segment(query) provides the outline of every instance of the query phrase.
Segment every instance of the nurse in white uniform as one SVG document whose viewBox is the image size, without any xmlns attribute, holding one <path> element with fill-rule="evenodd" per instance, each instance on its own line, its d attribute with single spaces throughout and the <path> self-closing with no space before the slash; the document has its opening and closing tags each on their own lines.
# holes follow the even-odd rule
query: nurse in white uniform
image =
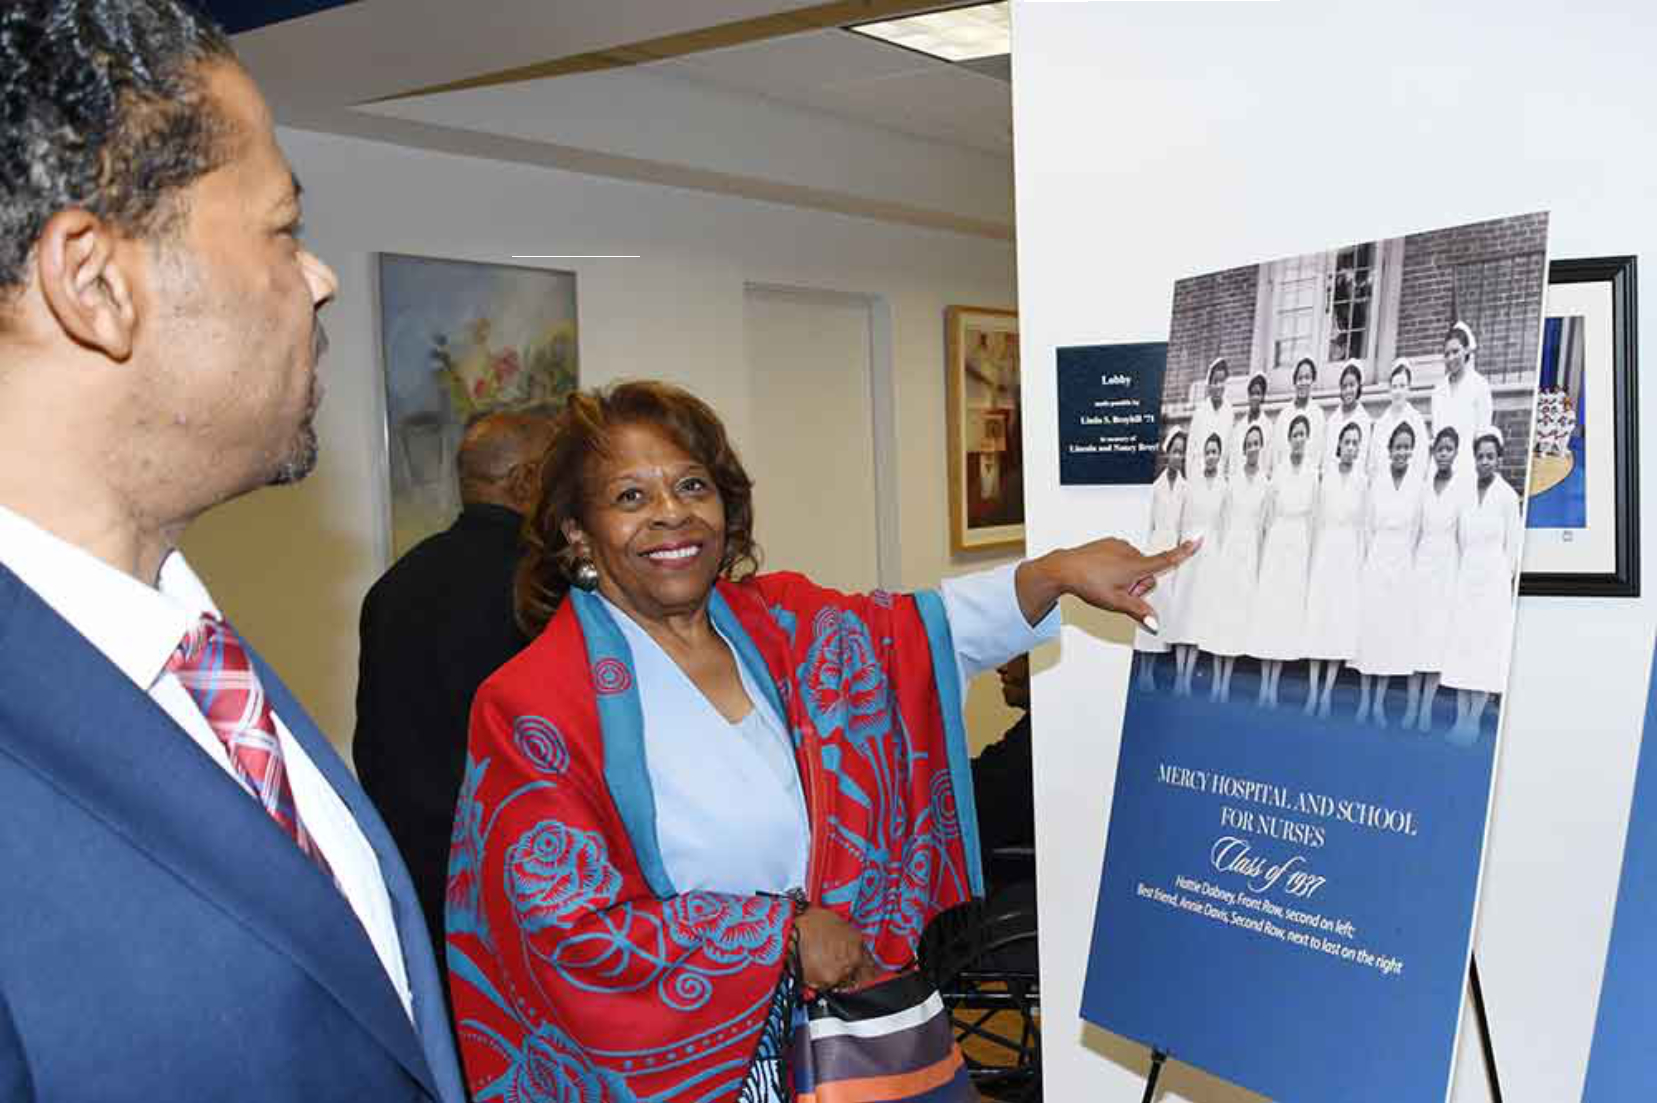
<svg viewBox="0 0 1657 1103">
<path fill-rule="evenodd" d="M 1199 647 L 1203 644 L 1205 629 L 1201 599 L 1207 574 L 1215 568 L 1223 526 L 1227 482 L 1220 469 L 1223 446 L 1218 433 L 1211 433 L 1202 444 L 1202 472 L 1186 480 L 1185 499 L 1180 518 L 1180 541 L 1200 540 L 1203 544 L 1186 566 L 1185 576 L 1176 587 L 1170 624 L 1163 627 L 1174 649 L 1176 665 L 1175 696 L 1189 696 Z"/>
<path fill-rule="evenodd" d="M 1265 539 L 1252 618 L 1249 653 L 1263 661 L 1258 704 L 1266 708 L 1278 708 L 1278 686 L 1284 664 L 1305 657 L 1305 620 L 1310 570 L 1311 521 L 1318 490 L 1318 479 L 1313 463 L 1306 453 L 1310 425 L 1304 415 L 1293 415 L 1289 430 L 1290 458 L 1270 476 L 1265 519 Z"/>
<path fill-rule="evenodd" d="M 1266 465 L 1273 468 L 1286 460 L 1289 452 L 1288 429 L 1295 415 L 1306 416 L 1309 427 L 1307 457 L 1316 467 L 1321 465 L 1325 451 L 1326 414 L 1323 408 L 1311 400 L 1311 392 L 1316 380 L 1317 364 L 1311 357 L 1302 357 L 1293 368 L 1294 399 L 1278 414 L 1273 433 L 1269 439 L 1270 455 Z"/>
<path fill-rule="evenodd" d="M 1388 443 L 1390 468 L 1371 484 L 1365 529 L 1367 555 L 1362 577 L 1362 596 L 1358 654 L 1354 664 L 1363 676 L 1357 720 L 1360 724 L 1372 719 L 1378 726 L 1386 726 L 1385 700 L 1391 676 L 1407 676 L 1415 672 L 1414 604 L 1415 584 L 1414 557 L 1419 528 L 1422 481 L 1413 474 L 1411 463 L 1416 444 L 1413 429 L 1405 423 L 1394 427 Z"/>
<path fill-rule="evenodd" d="M 1184 473 L 1187 433 L 1182 429 L 1175 429 L 1164 444 L 1165 468 L 1153 485 L 1150 529 L 1145 547 L 1169 550 L 1180 542 L 1181 513 L 1184 505 L 1187 483 Z M 1154 670 L 1157 657 L 1170 649 L 1173 631 L 1173 611 L 1180 582 L 1176 572 L 1160 579 L 1156 588 L 1145 596 L 1154 609 L 1161 625 L 1161 634 L 1154 634 L 1142 628 L 1136 630 L 1134 646 L 1139 667 L 1139 687 L 1147 691 L 1155 689 Z"/>
<path fill-rule="evenodd" d="M 1263 410 L 1263 404 L 1268 388 L 1268 381 L 1265 373 L 1257 372 L 1252 374 L 1247 383 L 1247 408 L 1235 421 L 1226 449 L 1226 472 L 1229 478 L 1235 476 L 1243 465 L 1242 440 L 1249 429 L 1258 427 L 1267 441 L 1272 440 L 1272 426 L 1270 418 Z M 1261 463 L 1266 475 L 1270 476 L 1273 470 L 1270 451 L 1262 453 Z"/>
<path fill-rule="evenodd" d="M 1359 426 L 1361 436 L 1358 462 L 1361 470 L 1368 469 L 1368 454 L 1372 446 L 1373 420 L 1361 404 L 1363 389 L 1362 364 L 1356 359 L 1348 361 L 1341 372 L 1340 383 L 1341 403 L 1328 417 L 1326 427 L 1327 446 L 1321 461 L 1325 470 L 1335 465 L 1339 436 L 1347 424 Z"/>
<path fill-rule="evenodd" d="M 1371 477 L 1380 476 L 1387 468 L 1391 458 L 1384 444 L 1399 423 L 1409 423 L 1417 441 L 1425 443 L 1429 440 L 1425 420 L 1410 400 L 1413 378 L 1413 370 L 1407 358 L 1397 358 L 1389 374 L 1389 405 L 1375 419 L 1371 435 L 1367 470 Z M 1418 458 L 1411 463 L 1425 472 L 1427 465 L 1424 460 Z"/>
<path fill-rule="evenodd" d="M 1518 495 L 1497 472 L 1504 446 L 1500 431 L 1487 425 L 1476 433 L 1474 448 L 1476 481 L 1460 514 L 1457 531 L 1461 552 L 1448 647 L 1441 682 L 1457 689 L 1457 719 L 1451 741 L 1466 744 L 1475 741 L 1489 695 L 1505 690 L 1513 615 L 1513 588 L 1520 564 L 1523 533 Z"/>
<path fill-rule="evenodd" d="M 1267 485 L 1260 461 L 1265 435 L 1255 428 L 1246 433 L 1243 440 L 1245 463 L 1237 477 L 1228 481 L 1223 528 L 1218 554 L 1203 579 L 1204 589 L 1199 600 L 1205 623 L 1203 647 L 1214 655 L 1214 681 L 1211 687 L 1210 701 L 1229 702 L 1229 687 L 1237 656 L 1247 652 L 1257 587 Z"/>
<path fill-rule="evenodd" d="M 1415 719 L 1420 732 L 1430 731 L 1434 704 L 1450 646 L 1450 632 L 1460 558 L 1458 526 L 1473 481 L 1454 474 L 1454 465 L 1460 443 L 1456 428 L 1447 425 L 1434 434 L 1432 450 L 1433 471 L 1423 490 L 1421 530 L 1416 555 L 1417 587 L 1416 633 L 1418 652 L 1415 664 L 1422 684 L 1418 718 L 1406 712 L 1403 725 L 1408 728 Z"/>
<path fill-rule="evenodd" d="M 1456 473 L 1472 477 L 1474 467 L 1472 438 L 1476 432 L 1494 423 L 1490 385 L 1475 367 L 1477 343 L 1469 326 L 1458 320 L 1447 332 L 1444 344 L 1445 376 L 1435 385 L 1430 402 L 1431 423 L 1434 433 L 1446 426 L 1455 426 L 1462 444 L 1456 460 Z"/>
<path fill-rule="evenodd" d="M 1334 465 L 1325 469 L 1320 482 L 1315 515 L 1315 531 L 1306 616 L 1306 650 L 1309 657 L 1309 689 L 1304 711 L 1326 719 L 1330 714 L 1332 690 L 1344 663 L 1351 662 L 1357 655 L 1360 611 L 1359 602 L 1363 560 L 1362 530 L 1366 517 L 1368 478 L 1358 463 L 1360 432 L 1357 426 L 1348 424 L 1340 434 Z"/>
<path fill-rule="evenodd" d="M 1223 356 L 1212 361 L 1207 370 L 1205 397 L 1194 410 L 1188 429 L 1188 440 L 1199 445 L 1205 444 L 1211 434 L 1217 433 L 1221 442 L 1222 458 L 1231 441 L 1235 412 L 1226 397 L 1226 388 L 1229 377 L 1229 365 Z"/>
</svg>

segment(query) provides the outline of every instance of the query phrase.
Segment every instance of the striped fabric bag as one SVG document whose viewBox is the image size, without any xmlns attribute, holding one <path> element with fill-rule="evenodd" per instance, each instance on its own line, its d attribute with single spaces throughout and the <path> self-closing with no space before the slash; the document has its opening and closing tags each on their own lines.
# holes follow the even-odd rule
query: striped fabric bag
<svg viewBox="0 0 1657 1103">
<path fill-rule="evenodd" d="M 936 989 L 912 969 L 860 990 L 822 993 L 797 1009 L 791 1061 L 795 1103 L 975 1103 L 979 1100 L 954 1037 L 950 1017 Z"/>
</svg>

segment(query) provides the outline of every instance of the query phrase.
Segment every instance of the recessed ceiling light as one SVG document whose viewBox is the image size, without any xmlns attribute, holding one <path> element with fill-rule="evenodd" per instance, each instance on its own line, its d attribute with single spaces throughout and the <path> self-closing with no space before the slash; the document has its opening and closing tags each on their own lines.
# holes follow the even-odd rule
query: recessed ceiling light
<svg viewBox="0 0 1657 1103">
<path fill-rule="evenodd" d="M 956 62 L 1010 54 L 1010 3 L 1004 0 L 849 27 L 845 29 L 949 61 Z"/>
</svg>

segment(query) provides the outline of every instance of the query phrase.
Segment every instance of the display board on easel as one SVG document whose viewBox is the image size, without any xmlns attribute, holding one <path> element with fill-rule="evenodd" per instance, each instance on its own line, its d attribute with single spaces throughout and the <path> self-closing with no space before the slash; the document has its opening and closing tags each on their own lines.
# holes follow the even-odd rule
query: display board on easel
<svg viewBox="0 0 1657 1103">
<path fill-rule="evenodd" d="M 1137 638 L 1082 1011 L 1084 1019 L 1279 1100 L 1426 1100 L 1447 1097 L 1456 1047 L 1512 632 L 1547 269 L 1545 213 L 1352 244 L 1179 281 L 1174 291 L 1148 546 L 1201 538 L 1203 550 L 1155 593 L 1162 633 Z M 1329 1044 L 1329 1023 L 1352 1031 L 1346 1044 Z"/>
</svg>

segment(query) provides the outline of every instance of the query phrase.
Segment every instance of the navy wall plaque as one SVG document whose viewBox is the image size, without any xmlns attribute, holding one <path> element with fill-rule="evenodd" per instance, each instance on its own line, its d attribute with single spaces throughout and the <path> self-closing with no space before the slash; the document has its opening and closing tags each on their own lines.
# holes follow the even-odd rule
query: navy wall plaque
<svg viewBox="0 0 1657 1103">
<path fill-rule="evenodd" d="M 1100 485 L 1149 484 L 1154 482 L 1160 438 L 1160 414 L 1167 349 L 1165 342 L 1062 347 L 1057 350 L 1059 453 L 1060 485 Z"/>
</svg>

